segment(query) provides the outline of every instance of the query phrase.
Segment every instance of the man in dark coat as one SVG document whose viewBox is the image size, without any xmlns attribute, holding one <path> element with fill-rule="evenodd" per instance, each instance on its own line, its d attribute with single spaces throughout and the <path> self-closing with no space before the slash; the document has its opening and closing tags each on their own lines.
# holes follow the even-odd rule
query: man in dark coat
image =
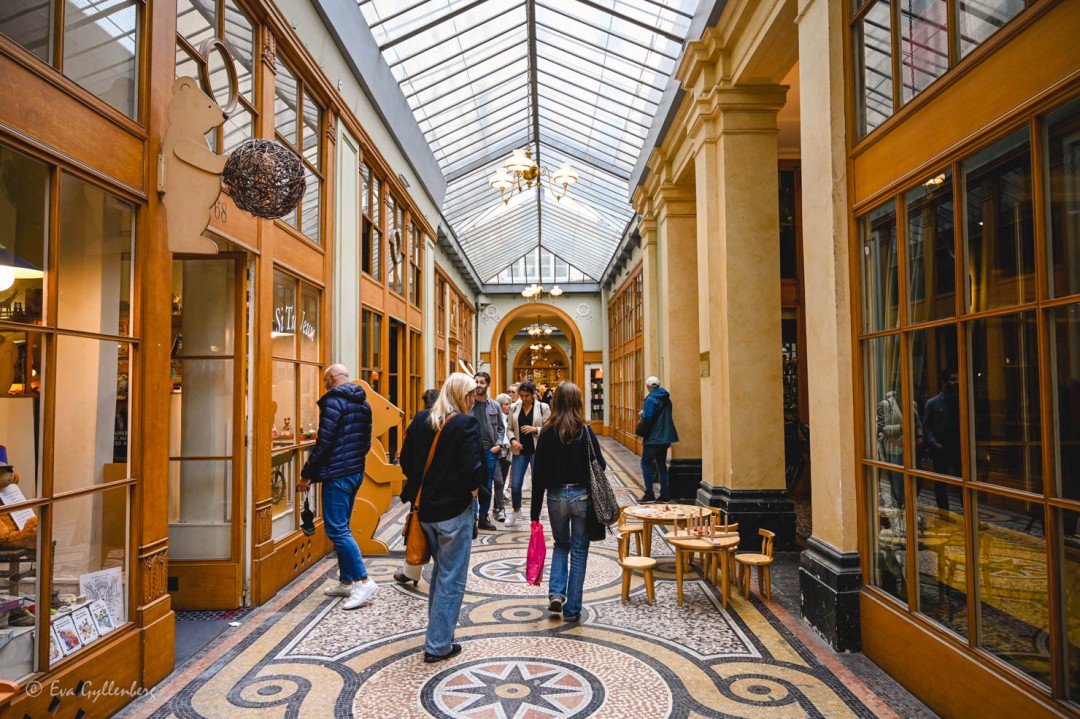
<svg viewBox="0 0 1080 719">
<path fill-rule="evenodd" d="M 351 530 L 350 521 L 356 496 L 363 480 L 366 456 L 371 447 L 372 415 L 363 387 L 349 382 L 349 370 L 342 364 L 333 364 L 325 371 L 323 379 L 326 392 L 319 400 L 320 420 L 317 441 L 300 473 L 302 478 L 297 484 L 297 491 L 307 492 L 313 482 L 321 482 L 324 523 L 327 536 L 334 544 L 338 558 L 340 584 L 325 590 L 326 595 L 346 597 L 343 609 L 354 609 L 370 601 L 377 588 L 376 583 L 368 578 L 360 550 Z"/>
<path fill-rule="evenodd" d="M 649 392 L 644 403 L 644 409 L 639 413 L 645 428 L 641 466 L 646 490 L 638 502 L 654 502 L 653 485 L 658 476 L 660 484 L 659 502 L 670 502 L 669 478 L 667 464 L 667 453 L 671 444 L 679 441 L 672 417 L 672 405 L 668 391 L 661 386 L 658 377 L 650 376 L 645 383 Z"/>
</svg>

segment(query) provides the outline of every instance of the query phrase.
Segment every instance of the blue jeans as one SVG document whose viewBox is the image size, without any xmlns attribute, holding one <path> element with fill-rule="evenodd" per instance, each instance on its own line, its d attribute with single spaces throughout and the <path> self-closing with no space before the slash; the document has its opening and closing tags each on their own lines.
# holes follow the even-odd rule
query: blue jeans
<svg viewBox="0 0 1080 719">
<path fill-rule="evenodd" d="M 556 488 L 548 493 L 548 510 L 554 545 L 549 581 L 549 598 L 564 597 L 563 616 L 575 616 L 581 613 L 583 589 L 590 543 L 587 528 L 587 514 L 590 510 L 589 488 L 582 486 Z"/>
<path fill-rule="evenodd" d="M 360 550 L 350 528 L 350 521 L 356 496 L 363 480 L 363 474 L 355 474 L 324 481 L 322 489 L 322 496 L 324 527 L 327 537 L 334 543 L 339 565 L 339 578 L 342 583 L 349 583 L 366 579 L 367 574 Z"/>
<path fill-rule="evenodd" d="M 420 522 L 432 555 L 433 567 L 430 581 L 428 619 L 425 648 L 426 653 L 443 656 L 451 651 L 453 637 L 463 600 L 469 568 L 472 540 L 473 508 L 471 504 L 456 517 L 438 522 Z"/>
<path fill-rule="evenodd" d="M 670 499 L 669 486 L 669 479 L 667 463 L 667 454 L 670 444 L 656 444 L 654 445 L 644 445 L 640 463 L 645 487 L 644 494 L 649 497 L 654 496 L 653 487 L 657 473 L 659 474 L 660 490 L 659 499 L 664 500 Z"/>
<path fill-rule="evenodd" d="M 511 496 L 513 509 L 517 511 L 521 509 L 522 501 L 522 490 L 526 469 L 533 466 L 534 455 L 526 456 L 522 454 L 513 455 L 511 467 L 512 475 L 512 479 Z"/>
<path fill-rule="evenodd" d="M 483 517 L 487 516 L 491 507 L 492 499 L 492 491 L 495 475 L 498 468 L 498 453 L 493 453 L 489 450 L 485 451 L 486 473 L 484 481 L 480 487 L 477 500 L 474 500 L 474 507 L 479 507 L 479 516 Z"/>
</svg>

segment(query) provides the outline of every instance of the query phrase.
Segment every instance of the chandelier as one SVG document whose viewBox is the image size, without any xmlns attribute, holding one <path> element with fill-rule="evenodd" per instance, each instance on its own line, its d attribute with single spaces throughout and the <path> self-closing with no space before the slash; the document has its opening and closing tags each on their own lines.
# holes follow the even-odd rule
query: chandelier
<svg viewBox="0 0 1080 719">
<path fill-rule="evenodd" d="M 542 324 L 536 323 L 525 328 L 529 335 L 534 337 L 549 336 L 557 329 L 549 324 Z"/>
<path fill-rule="evenodd" d="M 546 290 L 541 284 L 533 283 L 522 290 L 521 295 L 531 301 L 539 301 L 545 293 L 549 295 L 553 298 L 563 295 L 563 291 L 557 284 Z"/>
<path fill-rule="evenodd" d="M 548 186 L 557 201 L 567 194 L 569 186 L 575 183 L 579 178 L 579 174 L 572 168 L 570 163 L 563 163 L 553 172 L 533 161 L 531 145 L 523 149 L 515 149 L 503 167 L 496 168 L 489 181 L 493 188 L 499 190 L 504 204 L 508 204 L 514 194 L 532 188 L 534 183 L 539 190 L 542 180 L 546 177 Z"/>
</svg>

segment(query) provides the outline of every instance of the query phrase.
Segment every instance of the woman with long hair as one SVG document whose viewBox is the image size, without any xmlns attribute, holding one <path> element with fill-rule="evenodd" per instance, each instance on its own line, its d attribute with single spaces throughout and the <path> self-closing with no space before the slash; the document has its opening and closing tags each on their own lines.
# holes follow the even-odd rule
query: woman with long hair
<svg viewBox="0 0 1080 719">
<path fill-rule="evenodd" d="M 470 414 L 477 382 L 465 373 L 453 373 L 448 377 L 431 409 L 421 411 L 412 419 L 402 446 L 400 460 L 407 482 L 401 496 L 404 501 L 419 502 L 419 519 L 430 549 L 433 563 L 429 594 L 429 619 L 423 661 L 430 663 L 456 656 L 462 649 L 453 638 L 464 595 L 470 558 L 473 526 L 473 501 L 486 473 L 479 421 Z M 433 446 L 430 464 L 425 470 Z"/>
<path fill-rule="evenodd" d="M 597 438 L 584 419 L 583 397 L 580 388 L 565 380 L 554 392 L 551 414 L 538 440 L 534 459 L 531 521 L 538 522 L 546 491 L 548 498 L 548 511 L 554 545 L 549 581 L 549 612 L 562 615 L 564 621 L 573 622 L 580 618 L 584 581 L 590 541 L 604 539 L 605 530 L 592 511 L 589 487 L 589 444 L 602 467 L 607 468 Z"/>
<path fill-rule="evenodd" d="M 537 438 L 549 419 L 550 409 L 548 405 L 537 400 L 537 387 L 530 381 L 523 381 L 518 388 L 519 403 L 512 410 L 508 418 L 507 434 L 510 439 L 512 458 L 512 485 L 511 489 L 512 511 L 506 518 L 505 526 L 510 527 L 521 519 L 522 491 L 526 471 L 533 466 Z"/>
</svg>

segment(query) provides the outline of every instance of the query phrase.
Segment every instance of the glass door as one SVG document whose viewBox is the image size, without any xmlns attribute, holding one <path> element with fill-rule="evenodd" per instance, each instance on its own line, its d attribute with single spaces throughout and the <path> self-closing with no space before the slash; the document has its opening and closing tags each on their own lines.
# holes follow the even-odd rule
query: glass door
<svg viewBox="0 0 1080 719">
<path fill-rule="evenodd" d="M 244 255 L 218 255 L 174 260 L 173 267 L 172 322 L 172 393 L 170 397 L 169 587 L 175 609 L 231 609 L 240 605 L 242 597 L 241 546 L 242 529 L 244 368 Z"/>
</svg>

